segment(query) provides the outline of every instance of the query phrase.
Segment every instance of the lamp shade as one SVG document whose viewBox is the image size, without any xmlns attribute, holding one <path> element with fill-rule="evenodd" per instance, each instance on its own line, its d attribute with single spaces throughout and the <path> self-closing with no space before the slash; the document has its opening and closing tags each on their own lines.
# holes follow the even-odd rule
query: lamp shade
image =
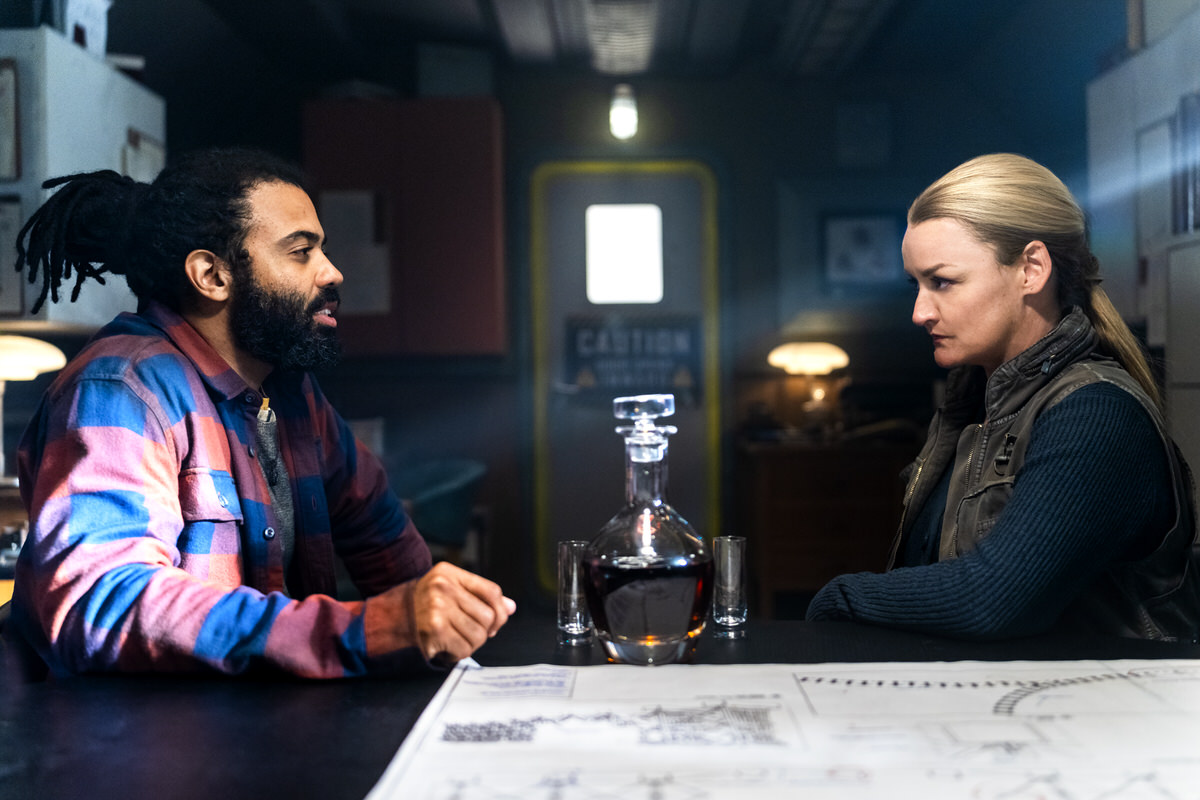
<svg viewBox="0 0 1200 800">
<path fill-rule="evenodd" d="M 43 341 L 30 337 L 14 335 L 0 335 L 0 380 L 32 380 L 40 373 L 60 369 L 66 364 L 66 357 L 58 347 Z"/>
<path fill-rule="evenodd" d="M 838 346 L 823 342 L 790 342 L 774 348 L 768 355 L 768 363 L 785 371 L 789 374 L 814 375 L 827 375 L 835 369 L 846 367 L 850 363 L 847 353 Z"/>
</svg>

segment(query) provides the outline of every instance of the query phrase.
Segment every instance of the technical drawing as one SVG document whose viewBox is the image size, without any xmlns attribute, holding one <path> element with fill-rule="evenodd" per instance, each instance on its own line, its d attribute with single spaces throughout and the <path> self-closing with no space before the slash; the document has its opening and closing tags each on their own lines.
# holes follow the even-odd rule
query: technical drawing
<svg viewBox="0 0 1200 800">
<path fill-rule="evenodd" d="M 447 722 L 440 737 L 445 742 L 491 743 L 502 742 L 533 742 L 542 728 L 552 727 L 560 734 L 568 729 L 583 730 L 588 736 L 602 735 L 603 729 L 622 728 L 636 730 L 638 743 L 645 745 L 685 745 L 707 746 L 783 744 L 775 735 L 770 708 L 738 705 L 723 702 L 692 707 L 668 708 L 660 705 L 631 714 L 611 712 L 588 715 L 570 714 L 472 722 Z"/>
<path fill-rule="evenodd" d="M 666 666 L 640 670 L 621 666 L 486 668 L 451 675 L 367 800 L 704 800 L 737 797 L 772 800 L 801 796 L 851 800 L 880 797 L 1093 800 L 1199 800 L 1200 792 L 1200 661 L 1130 661 L 887 663 L 865 664 Z"/>
</svg>

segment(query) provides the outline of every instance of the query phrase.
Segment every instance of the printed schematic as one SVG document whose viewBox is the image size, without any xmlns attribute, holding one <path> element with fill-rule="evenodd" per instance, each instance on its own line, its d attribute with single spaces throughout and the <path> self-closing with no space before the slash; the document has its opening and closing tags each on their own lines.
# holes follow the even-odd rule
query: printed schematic
<svg viewBox="0 0 1200 800">
<path fill-rule="evenodd" d="M 494 798 L 545 800 L 764 798 L 969 797 L 983 799 L 1051 797 L 1072 800 L 1111 798 L 1200 799 L 1200 661 L 1074 661 L 1070 662 L 984 662 L 628 667 L 624 666 L 488 668 L 457 668 L 424 714 L 368 799 L 436 800 Z"/>
</svg>

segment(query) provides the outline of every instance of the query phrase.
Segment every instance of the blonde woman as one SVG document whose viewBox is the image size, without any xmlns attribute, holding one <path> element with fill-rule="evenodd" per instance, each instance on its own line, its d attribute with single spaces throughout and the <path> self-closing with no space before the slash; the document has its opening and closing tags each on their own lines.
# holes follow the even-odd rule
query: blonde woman
<svg viewBox="0 0 1200 800">
<path fill-rule="evenodd" d="M 809 619 L 846 619 L 956 637 L 1005 638 L 1056 629 L 1143 638 L 1195 640 L 1200 630 L 1200 598 L 1191 477 L 1185 462 L 1165 430 L 1157 388 L 1140 346 L 1101 288 L 1096 260 L 1090 251 L 1085 216 L 1070 192 L 1049 170 L 1019 155 L 991 154 L 964 163 L 927 188 L 911 205 L 902 250 L 905 269 L 917 289 L 912 321 L 930 334 L 937 364 L 948 369 L 946 400 L 934 417 L 924 449 L 910 469 L 903 516 L 886 573 L 843 575 L 817 593 L 808 610 Z"/>
</svg>

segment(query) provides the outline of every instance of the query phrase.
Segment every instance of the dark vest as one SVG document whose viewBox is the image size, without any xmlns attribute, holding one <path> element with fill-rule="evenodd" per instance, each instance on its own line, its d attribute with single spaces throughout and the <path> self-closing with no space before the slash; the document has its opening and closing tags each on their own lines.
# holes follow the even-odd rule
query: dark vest
<svg viewBox="0 0 1200 800">
<path fill-rule="evenodd" d="M 946 401 L 931 423 L 929 436 L 909 476 L 900 531 L 893 546 L 889 568 L 894 564 L 901 542 L 947 466 L 952 465 L 949 494 L 942 522 L 938 560 L 948 560 L 972 551 L 991 530 L 1002 513 L 1024 461 L 1033 425 L 1039 415 L 1079 388 L 1101 381 L 1117 386 L 1136 398 L 1155 424 L 1169 460 L 1173 484 L 1175 520 L 1152 553 L 1137 561 L 1116 562 L 1065 610 L 1057 627 L 1140 638 L 1195 640 L 1200 634 L 1200 563 L 1197 559 L 1192 478 L 1186 462 L 1167 433 L 1161 413 L 1139 385 L 1115 360 L 1096 353 L 1098 338 L 1086 316 L 1076 308 L 1047 336 L 1019 356 L 999 367 L 986 383 L 981 369 L 969 367 L 953 369 L 948 377 Z"/>
</svg>

